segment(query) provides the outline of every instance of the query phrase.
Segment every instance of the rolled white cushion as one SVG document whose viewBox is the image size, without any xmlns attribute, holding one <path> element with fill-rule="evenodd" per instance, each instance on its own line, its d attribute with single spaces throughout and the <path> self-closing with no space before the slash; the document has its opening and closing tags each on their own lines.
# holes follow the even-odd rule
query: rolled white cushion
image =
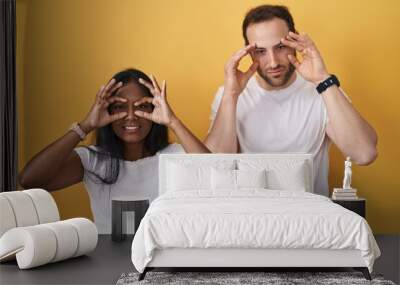
<svg viewBox="0 0 400 285">
<path fill-rule="evenodd" d="M 96 226 L 90 220 L 83 218 L 76 218 L 59 222 L 59 216 L 58 209 L 54 200 L 48 192 L 42 189 L 29 189 L 31 190 L 7 192 L 0 193 L 0 261 L 10 260 L 16 258 L 20 269 L 26 269 L 42 265 L 50 262 L 54 262 L 88 253 L 96 247 L 98 239 L 98 234 Z"/>
<path fill-rule="evenodd" d="M 56 252 L 51 262 L 55 262 L 73 257 L 77 251 L 79 239 L 78 234 L 76 230 L 73 226 L 68 223 L 66 223 L 63 221 L 58 222 L 43 224 L 43 226 L 48 228 L 52 230 L 56 237 L 57 245 Z"/>
<path fill-rule="evenodd" d="M 95 249 L 98 240 L 97 229 L 93 222 L 84 218 L 75 218 L 73 219 L 26 227 L 19 227 L 8 230 L 0 239 L 0 261 L 10 260 L 16 257 L 18 265 L 20 269 L 26 269 L 36 267 L 47 263 L 60 261 L 68 258 L 75 257 L 85 254 Z"/>
<path fill-rule="evenodd" d="M 13 210 L 8 199 L 7 199 L 0 194 L 0 237 L 6 232 L 10 229 L 14 228 L 17 226 Z"/>
<path fill-rule="evenodd" d="M 60 220 L 59 213 L 57 206 L 52 196 L 49 192 L 42 189 L 30 189 L 22 191 L 27 194 L 28 194 L 34 203 L 40 224 L 48 223 L 58 221 Z"/>
<path fill-rule="evenodd" d="M 23 227 L 28 226 L 35 225 L 39 223 L 38 216 L 36 209 L 30 196 L 22 191 L 14 191 L 10 192 L 4 192 L 0 194 L 7 199 L 10 203 L 12 209 L 15 216 L 16 224 L 17 227 Z"/>
<path fill-rule="evenodd" d="M 78 235 L 78 247 L 74 255 L 74 257 L 85 254 L 95 249 L 98 239 L 98 232 L 95 224 L 91 221 L 85 218 L 74 218 L 63 221 L 64 222 L 74 226 L 77 231 Z"/>
<path fill-rule="evenodd" d="M 51 262 L 56 253 L 57 244 L 56 237 L 53 231 L 50 229 L 41 225 L 35 225 L 37 226 L 22 227 L 14 228 L 6 232 L 0 239 L 0 260 L 9 259 L 16 255 L 17 262 L 20 269 L 26 269 L 42 265 Z"/>
</svg>

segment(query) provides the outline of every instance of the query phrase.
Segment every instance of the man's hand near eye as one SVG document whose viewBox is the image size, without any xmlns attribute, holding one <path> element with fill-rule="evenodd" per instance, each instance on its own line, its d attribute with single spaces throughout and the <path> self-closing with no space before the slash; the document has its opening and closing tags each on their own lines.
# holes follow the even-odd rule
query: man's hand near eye
<svg viewBox="0 0 400 285">
<path fill-rule="evenodd" d="M 239 148 L 236 132 L 236 112 L 238 99 L 250 79 L 254 74 L 259 66 L 258 60 L 254 60 L 250 67 L 244 72 L 238 69 L 240 62 L 245 56 L 253 54 L 261 49 L 257 49 L 255 42 L 237 51 L 227 62 L 224 69 L 224 88 L 220 106 L 211 129 L 205 140 L 207 147 L 214 152 L 221 152 L 234 153 L 238 152 Z"/>
<path fill-rule="evenodd" d="M 295 67 L 298 72 L 307 80 L 316 84 L 328 78 L 330 75 L 327 70 L 321 55 L 315 44 L 307 34 L 298 34 L 291 32 L 285 37 L 281 39 L 282 44 L 283 44 L 294 49 L 301 54 L 302 58 L 301 62 L 293 55 L 288 55 L 288 59 Z"/>
<path fill-rule="evenodd" d="M 110 97 L 115 91 L 122 87 L 122 82 L 117 83 L 115 79 L 113 79 L 105 86 L 101 86 L 101 87 L 96 95 L 95 101 L 86 117 L 79 124 L 83 131 L 87 134 L 92 131 L 98 128 L 102 127 L 111 123 L 126 116 L 128 112 L 121 112 L 114 114 L 109 114 L 108 107 L 112 104 L 119 102 L 126 103 L 127 99 L 116 96 Z"/>
<path fill-rule="evenodd" d="M 228 61 L 225 66 L 225 74 L 224 89 L 224 93 L 235 97 L 239 96 L 247 84 L 247 83 L 251 77 L 256 71 L 258 67 L 258 62 L 254 61 L 247 71 L 243 72 L 238 69 L 241 60 L 255 50 L 255 44 L 253 44 L 245 47 L 236 52 Z"/>
</svg>

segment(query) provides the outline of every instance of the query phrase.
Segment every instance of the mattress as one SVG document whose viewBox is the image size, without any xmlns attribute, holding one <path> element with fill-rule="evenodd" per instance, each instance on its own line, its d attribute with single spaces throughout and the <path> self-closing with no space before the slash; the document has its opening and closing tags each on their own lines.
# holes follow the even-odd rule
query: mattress
<svg viewBox="0 0 400 285">
<path fill-rule="evenodd" d="M 153 258 L 155 250 L 176 248 L 183 249 L 219 249 L 223 248 L 240 249 L 308 249 L 359 250 L 368 269 L 372 271 L 374 260 L 379 257 L 380 252 L 369 226 L 364 218 L 332 202 L 329 198 L 307 192 L 258 189 L 242 189 L 238 191 L 231 191 L 227 189 L 218 191 L 194 190 L 168 192 L 162 195 L 153 202 L 138 228 L 132 244 L 132 262 L 140 273 Z"/>
</svg>

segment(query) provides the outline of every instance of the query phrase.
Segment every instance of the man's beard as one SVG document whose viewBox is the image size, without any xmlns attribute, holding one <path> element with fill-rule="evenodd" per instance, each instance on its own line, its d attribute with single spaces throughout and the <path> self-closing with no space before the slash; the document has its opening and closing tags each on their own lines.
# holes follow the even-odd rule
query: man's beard
<svg viewBox="0 0 400 285">
<path fill-rule="evenodd" d="M 287 84 L 287 83 L 291 78 L 295 70 L 295 67 L 291 64 L 289 64 L 288 69 L 284 74 L 282 79 L 278 79 L 280 80 L 277 82 L 277 78 L 272 78 L 270 77 L 260 69 L 260 66 L 257 70 L 258 75 L 267 82 L 270 86 L 275 87 L 281 87 Z M 276 67 L 279 68 L 283 66 L 281 66 Z"/>
</svg>

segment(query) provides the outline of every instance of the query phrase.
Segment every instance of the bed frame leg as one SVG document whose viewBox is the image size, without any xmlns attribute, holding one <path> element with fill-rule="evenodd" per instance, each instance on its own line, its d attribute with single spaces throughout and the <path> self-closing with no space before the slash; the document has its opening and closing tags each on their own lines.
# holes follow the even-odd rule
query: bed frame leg
<svg viewBox="0 0 400 285">
<path fill-rule="evenodd" d="M 360 271 L 362 272 L 366 280 L 372 280 L 371 276 L 367 267 L 357 267 L 353 269 L 356 269 L 354 270 Z"/>
<path fill-rule="evenodd" d="M 143 272 L 139 274 L 138 281 L 140 281 L 144 279 L 147 272 L 148 272 L 148 268 L 146 267 Z"/>
</svg>

